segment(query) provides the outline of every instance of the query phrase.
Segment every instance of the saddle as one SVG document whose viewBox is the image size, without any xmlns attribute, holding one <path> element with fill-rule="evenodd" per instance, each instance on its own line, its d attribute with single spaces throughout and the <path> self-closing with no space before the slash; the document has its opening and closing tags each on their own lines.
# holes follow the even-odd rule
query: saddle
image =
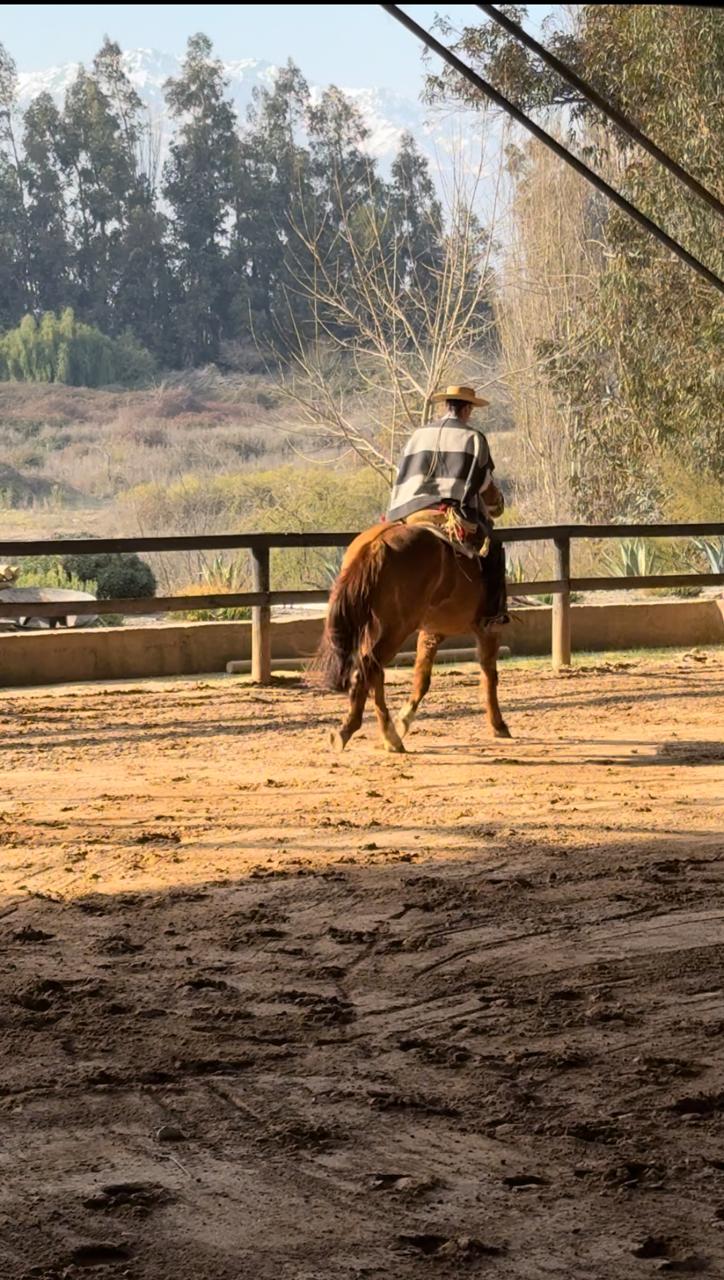
<svg viewBox="0 0 724 1280">
<path fill-rule="evenodd" d="M 441 510 L 428 508 L 411 514 L 403 518 L 400 523 L 424 528 L 451 546 L 455 552 L 472 560 L 476 560 L 487 555 L 490 545 L 490 539 L 486 536 L 481 546 L 475 545 L 480 541 L 480 526 L 466 520 L 451 508 Z"/>
<path fill-rule="evenodd" d="M 483 534 L 480 526 L 466 520 L 451 508 L 443 509 L 425 509 L 403 518 L 400 523 L 424 528 L 451 546 L 454 552 L 476 562 L 484 578 L 490 583 L 490 574 L 497 583 L 492 613 L 483 617 L 482 613 L 475 617 L 475 623 L 483 622 L 486 629 L 507 624 L 510 620 L 507 610 L 504 551 L 500 544 L 496 544 L 493 554 L 484 568 L 482 562 L 489 554 L 491 547 L 490 537 Z"/>
</svg>

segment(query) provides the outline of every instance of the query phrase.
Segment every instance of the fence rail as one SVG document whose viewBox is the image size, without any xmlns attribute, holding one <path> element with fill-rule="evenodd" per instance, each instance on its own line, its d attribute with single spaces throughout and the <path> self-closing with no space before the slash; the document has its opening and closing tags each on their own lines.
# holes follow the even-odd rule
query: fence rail
<svg viewBox="0 0 724 1280">
<path fill-rule="evenodd" d="M 347 546 L 359 534 L 357 530 L 350 532 L 281 533 L 247 533 L 192 535 L 147 536 L 101 539 L 91 538 L 39 540 L 0 540 L 0 556 L 23 556 L 177 551 L 227 549 L 337 547 Z M 654 537 L 693 537 L 724 536 L 724 521 L 680 524 L 640 524 L 527 526 L 496 529 L 492 538 L 507 543 L 518 542 L 588 539 Z"/>
<path fill-rule="evenodd" d="M 206 609 L 252 608 L 252 676 L 260 683 L 267 683 L 271 676 L 271 607 L 275 605 L 326 603 L 328 592 L 320 590 L 273 591 L 270 578 L 270 550 L 287 548 L 346 547 L 357 536 L 356 532 L 314 533 L 223 534 L 101 539 L 61 539 L 0 542 L 0 557 L 13 559 L 43 555 L 51 556 L 137 552 L 173 552 L 215 550 L 250 550 L 254 591 L 132 599 L 44 603 L 0 602 L 0 611 L 5 618 L 60 618 L 109 614 L 144 615 Z M 724 585 L 724 573 L 597 577 L 571 577 L 570 568 L 572 540 L 640 538 L 691 538 L 724 537 L 724 521 L 681 524 L 571 525 L 500 528 L 492 536 L 503 543 L 550 541 L 554 544 L 556 578 L 549 580 L 533 580 L 510 584 L 516 594 L 552 595 L 552 658 L 555 669 L 569 664 L 571 656 L 571 591 L 624 591 L 646 588 Z"/>
</svg>

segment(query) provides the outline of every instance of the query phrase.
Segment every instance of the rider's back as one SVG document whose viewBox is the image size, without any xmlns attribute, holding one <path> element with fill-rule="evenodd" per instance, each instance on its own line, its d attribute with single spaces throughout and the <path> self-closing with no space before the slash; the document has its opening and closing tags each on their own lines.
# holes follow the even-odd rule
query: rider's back
<svg viewBox="0 0 724 1280">
<path fill-rule="evenodd" d="M 388 517 L 392 520 L 403 519 L 414 513 L 443 503 L 453 505 L 466 520 L 477 522 L 481 515 L 479 494 L 493 468 L 487 441 L 483 433 L 469 422 L 462 422 L 452 414 L 419 428 L 413 432 L 405 449 L 391 497 Z"/>
</svg>

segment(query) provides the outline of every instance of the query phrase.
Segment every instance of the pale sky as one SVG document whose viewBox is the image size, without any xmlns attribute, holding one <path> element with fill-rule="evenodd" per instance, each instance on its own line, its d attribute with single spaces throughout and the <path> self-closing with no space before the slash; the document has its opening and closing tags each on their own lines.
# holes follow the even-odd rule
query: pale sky
<svg viewBox="0 0 724 1280">
<path fill-rule="evenodd" d="M 292 56 L 310 81 L 352 88 L 372 86 L 396 89 L 410 98 L 417 96 L 422 82 L 418 42 L 377 5 L 173 5 L 69 5 L 1 4 L 0 9 L 0 38 L 22 71 L 42 70 L 68 62 L 89 62 L 107 34 L 124 48 L 150 48 L 174 55 L 182 54 L 188 37 L 201 30 L 212 39 L 218 56 L 227 61 L 250 57 L 279 64 Z M 456 24 L 474 24 L 484 20 L 476 5 L 408 5 L 404 6 L 420 24 L 431 26 L 437 12 L 447 13 Z M 530 31 L 539 31 L 543 18 L 557 6 L 531 4 L 527 24 Z"/>
</svg>

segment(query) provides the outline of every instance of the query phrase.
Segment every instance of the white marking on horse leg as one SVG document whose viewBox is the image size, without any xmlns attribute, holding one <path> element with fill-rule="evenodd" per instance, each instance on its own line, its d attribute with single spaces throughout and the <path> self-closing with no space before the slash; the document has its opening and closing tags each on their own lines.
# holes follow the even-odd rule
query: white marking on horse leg
<svg viewBox="0 0 724 1280">
<path fill-rule="evenodd" d="M 408 702 L 402 710 L 395 723 L 395 728 L 401 740 L 405 737 L 417 713 L 417 708 L 413 702 Z"/>
<path fill-rule="evenodd" d="M 405 748 L 394 724 L 390 716 L 385 719 L 380 718 L 380 725 L 383 742 L 383 747 L 386 751 L 395 753 L 404 752 Z"/>
</svg>

